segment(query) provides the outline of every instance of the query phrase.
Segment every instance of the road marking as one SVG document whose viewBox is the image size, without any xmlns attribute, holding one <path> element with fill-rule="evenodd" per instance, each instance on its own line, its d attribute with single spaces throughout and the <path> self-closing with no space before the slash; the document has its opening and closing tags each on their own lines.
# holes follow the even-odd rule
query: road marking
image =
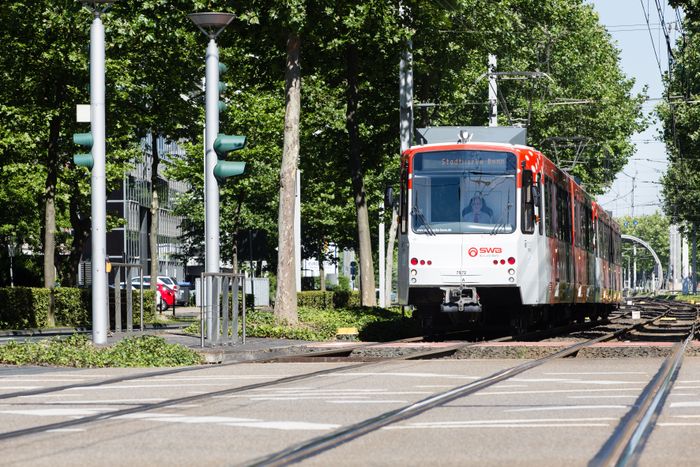
<svg viewBox="0 0 700 467">
<path fill-rule="evenodd" d="M 338 404 L 372 404 L 393 403 L 406 403 L 409 401 L 403 400 L 335 400 L 333 401 L 326 401 L 327 403 Z"/>
<path fill-rule="evenodd" d="M 608 380 L 596 380 L 574 379 L 531 379 L 513 378 L 512 381 L 535 382 L 556 382 L 572 384 L 582 384 L 605 385 L 630 384 L 641 384 L 644 382 L 636 381 L 630 381 Z"/>
<path fill-rule="evenodd" d="M 445 427 L 438 426 L 432 427 L 414 427 L 410 426 L 392 427 L 385 427 L 381 429 L 423 429 L 428 428 L 432 429 L 437 428 L 448 428 L 452 429 L 457 428 L 543 428 L 566 427 L 568 428 L 573 427 L 607 427 L 611 425 L 607 423 L 563 423 L 555 424 L 549 423 L 551 424 L 512 424 L 490 425 L 486 424 L 480 425 L 464 425 Z"/>
<path fill-rule="evenodd" d="M 472 395 L 476 396 L 495 395 L 510 395 L 533 394 L 546 394 L 561 393 L 584 392 L 596 392 L 619 391 L 628 391 L 635 388 L 617 388 L 595 389 L 590 389 L 582 388 L 580 389 L 573 389 L 551 390 L 539 390 L 517 391 L 508 391 L 486 392 L 478 392 Z"/>
<path fill-rule="evenodd" d="M 37 389 L 45 387 L 46 386 L 0 386 L 0 390 L 11 390 L 23 389 L 28 390 Z"/>
<path fill-rule="evenodd" d="M 102 407 L 100 408 L 55 408 L 33 409 L 11 410 L 2 410 L 0 413 L 18 415 L 43 416 L 56 416 L 75 417 L 79 418 L 83 416 L 88 416 L 100 413 L 112 412 L 111 411 L 117 410 L 113 408 Z"/>
<path fill-rule="evenodd" d="M 604 372 L 549 372 L 543 374 L 550 375 L 569 375 L 573 376 L 590 375 L 647 375 L 647 372 L 636 372 L 618 371 Z"/>
<path fill-rule="evenodd" d="M 346 377 L 367 376 L 384 376 L 407 377 L 430 378 L 450 378 L 464 380 L 476 380 L 482 378 L 482 376 L 469 376 L 457 374 L 424 373 L 412 373 L 408 372 L 404 373 L 394 372 L 381 373 L 367 372 L 347 372 L 345 373 L 338 373 L 322 375 L 324 377 Z"/>
<path fill-rule="evenodd" d="M 700 407 L 700 401 L 687 401 L 683 402 L 673 402 L 670 404 L 670 408 L 679 408 L 696 407 Z"/>
<path fill-rule="evenodd" d="M 412 423 L 404 425 L 400 425 L 385 427 L 382 429 L 441 429 L 464 428 L 489 428 L 550 427 L 575 427 L 598 426 L 609 426 L 609 423 L 594 423 L 599 422 L 617 421 L 619 418 L 603 417 L 595 417 L 593 418 L 569 418 L 517 419 L 489 420 L 474 420 Z"/>
<path fill-rule="evenodd" d="M 30 395 L 26 395 L 16 396 L 16 398 L 58 398 L 77 397 L 81 397 L 84 395 L 80 394 L 76 394 L 72 393 L 74 394 L 44 394 Z"/>
<path fill-rule="evenodd" d="M 532 407 L 513 409 L 504 410 L 504 412 L 524 412 L 547 411 L 572 410 L 587 409 L 625 409 L 631 407 L 628 405 L 572 405 L 568 406 L 558 406 L 536 407 Z"/>
<path fill-rule="evenodd" d="M 133 414 L 117 417 L 115 418 L 127 418 L 170 423 L 201 424 L 216 424 L 226 426 L 252 428 L 272 429 L 288 431 L 304 430 L 309 431 L 328 430 L 337 428 L 341 425 L 334 424 L 290 421 L 265 421 L 254 419 L 214 416 L 187 416 L 176 414 L 143 414 Z"/>
<path fill-rule="evenodd" d="M 73 405 L 96 404 L 139 404 L 143 402 L 159 402 L 167 399 L 165 398 L 135 398 L 133 399 L 118 399 L 96 400 L 65 401 L 54 401 L 44 403 L 46 404 L 54 404 Z"/>
<path fill-rule="evenodd" d="M 82 432 L 86 431 L 85 429 L 71 428 L 64 428 L 60 429 L 53 429 L 47 430 L 44 432 L 48 433 L 65 432 Z"/>
<path fill-rule="evenodd" d="M 636 399 L 639 395 L 582 395 L 580 396 L 567 396 L 567 398 L 574 399 L 600 399 L 621 398 L 632 398 Z"/>
</svg>

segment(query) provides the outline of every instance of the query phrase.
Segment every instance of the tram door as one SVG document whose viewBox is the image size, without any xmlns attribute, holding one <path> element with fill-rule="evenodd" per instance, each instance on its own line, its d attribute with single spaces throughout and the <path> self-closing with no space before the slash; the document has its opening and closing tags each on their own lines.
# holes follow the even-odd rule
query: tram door
<svg viewBox="0 0 700 467">
<path fill-rule="evenodd" d="M 521 207 L 521 217 L 522 243 L 520 247 L 523 253 L 525 272 L 522 276 L 522 286 L 521 291 L 523 304 L 530 305 L 538 303 L 541 284 L 540 263 L 541 259 L 539 243 L 542 237 L 539 233 L 540 229 L 537 221 L 540 209 L 541 198 L 539 190 L 539 185 L 535 183 L 532 171 L 523 169 L 522 174 Z"/>
</svg>

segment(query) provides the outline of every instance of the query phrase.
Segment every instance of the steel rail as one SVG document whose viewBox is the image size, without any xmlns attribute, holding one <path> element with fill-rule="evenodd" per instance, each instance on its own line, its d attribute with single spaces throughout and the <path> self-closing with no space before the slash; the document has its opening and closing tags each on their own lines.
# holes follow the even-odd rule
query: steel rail
<svg viewBox="0 0 700 467">
<path fill-rule="evenodd" d="M 368 362 L 364 362 L 337 368 L 332 368 L 280 378 L 274 380 L 199 394 L 171 399 L 155 403 L 143 404 L 132 407 L 111 412 L 91 415 L 76 419 L 52 423 L 13 431 L 0 434 L 0 441 L 39 433 L 47 431 L 72 427 L 89 423 L 95 421 L 104 421 L 132 414 L 206 399 L 214 397 L 239 393 L 251 390 L 299 381 L 334 373 L 338 373 L 393 361 L 402 361 L 413 358 L 424 357 L 431 353 L 444 353 L 447 349 L 439 348 L 407 356 L 397 356 Z M 484 342 L 473 342 L 456 345 L 458 349 L 482 344 Z M 127 377 L 125 378 L 113 378 L 109 383 L 136 379 L 140 377 Z M 87 385 L 66 385 L 66 387 L 87 387 L 99 385 L 99 382 Z M 155 372 L 152 376 L 174 373 L 172 372 Z M 502 341 L 509 338 L 498 338 L 488 342 L 495 342 Z M 242 362 L 232 362 L 231 364 L 253 363 L 253 360 Z M 259 362 L 269 362 L 271 358 L 265 357 Z M 369 343 L 357 347 L 364 347 L 377 344 Z M 188 369 L 203 369 L 201 368 L 188 367 Z M 26 391 L 19 394 L 29 393 L 34 391 Z M 410 338 L 406 340 L 413 340 L 417 338 Z"/>
<path fill-rule="evenodd" d="M 267 456 L 256 459 L 243 465 L 250 466 L 283 466 L 298 462 L 339 446 L 350 441 L 388 425 L 414 417 L 431 409 L 471 394 L 546 363 L 557 358 L 562 358 L 576 353 L 582 349 L 603 341 L 612 339 L 646 323 L 632 325 L 588 341 L 578 343 L 547 356 L 499 371 L 493 374 L 475 381 L 426 398 L 404 407 L 396 409 L 339 429 L 327 434 L 287 448 Z M 655 317 L 646 322 L 651 322 L 659 318 Z"/>
<path fill-rule="evenodd" d="M 0 400 L 18 397 L 39 395 L 73 389 L 94 387 L 159 376 L 164 376 L 193 371 L 200 371 L 206 369 L 206 366 L 200 365 L 198 366 L 191 366 L 154 371 L 135 375 L 122 376 L 105 379 L 89 383 L 75 383 L 64 385 L 0 394 Z M 219 364 L 217 368 L 253 363 L 266 363 L 284 360 L 286 358 L 295 358 L 330 355 L 351 351 L 355 349 L 377 345 L 377 343 L 364 343 L 346 347 L 342 349 L 336 349 L 325 351 L 310 351 L 286 355 L 280 355 L 272 357 L 268 356 L 247 360 L 242 360 Z M 412 337 L 388 342 L 385 344 L 396 343 L 403 343 L 418 342 L 422 340 L 422 337 Z"/>
<path fill-rule="evenodd" d="M 683 342 L 678 342 L 674 347 L 673 353 L 666 359 L 653 379 L 645 388 L 629 412 L 622 420 L 611 436 L 594 458 L 589 462 L 588 466 L 626 466 L 641 454 L 647 439 L 654 427 L 660 412 L 678 374 L 686 348 L 695 335 L 697 328 L 696 322 Z"/>
</svg>

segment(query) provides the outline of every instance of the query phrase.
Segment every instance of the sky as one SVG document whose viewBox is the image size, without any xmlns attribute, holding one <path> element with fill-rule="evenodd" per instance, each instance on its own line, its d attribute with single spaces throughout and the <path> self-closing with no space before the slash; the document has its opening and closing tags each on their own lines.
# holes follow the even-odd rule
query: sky
<svg viewBox="0 0 700 467">
<path fill-rule="evenodd" d="M 647 0 L 588 0 L 599 14 L 601 23 L 607 28 L 620 52 L 622 70 L 629 77 L 635 79 L 634 93 L 640 92 L 644 86 L 648 86 L 647 96 L 651 99 L 642 107 L 646 114 L 651 114 L 663 92 L 661 70 L 666 72 L 668 68 L 668 59 L 665 39 L 655 1 Z M 636 147 L 636 152 L 616 179 L 610 190 L 598 198 L 599 202 L 616 217 L 631 215 L 639 216 L 661 212 L 661 193 L 659 181 L 667 166 L 665 145 L 659 140 L 660 123 L 652 115 L 649 128 L 643 132 L 633 136 L 632 141 Z M 672 29 L 671 38 L 674 42 L 677 36 L 675 10 L 668 6 L 666 0 L 661 0 L 665 22 Z M 648 14 L 649 26 L 646 19 Z"/>
</svg>

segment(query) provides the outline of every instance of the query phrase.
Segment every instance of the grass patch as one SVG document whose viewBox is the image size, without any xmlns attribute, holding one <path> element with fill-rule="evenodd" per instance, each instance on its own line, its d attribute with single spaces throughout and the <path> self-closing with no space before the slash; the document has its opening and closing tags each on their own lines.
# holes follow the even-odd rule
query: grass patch
<svg viewBox="0 0 700 467">
<path fill-rule="evenodd" d="M 60 366 L 83 368 L 104 367 L 166 367 L 196 365 L 201 363 L 201 358 L 196 352 L 181 345 L 167 343 L 162 337 L 152 336 L 128 337 L 110 347 L 95 347 L 87 336 L 75 334 L 65 339 L 52 338 L 40 341 L 19 343 L 12 341 L 0 347 L 0 363 L 16 365 L 37 365 Z"/>
<path fill-rule="evenodd" d="M 298 307 L 299 324 L 292 326 L 276 323 L 272 312 L 266 311 L 256 311 L 247 313 L 246 334 L 251 337 L 282 338 L 315 341 L 322 341 L 335 339 L 337 328 L 342 327 L 356 327 L 359 332 L 359 338 L 364 341 L 384 341 L 419 335 L 419 329 L 417 323 L 410 318 L 410 312 L 403 316 L 398 308 L 385 309 L 377 307 L 371 308 L 367 307 L 332 309 L 320 309 L 308 307 Z M 186 328 L 184 332 L 194 335 L 200 335 L 200 325 L 198 321 Z"/>
</svg>

